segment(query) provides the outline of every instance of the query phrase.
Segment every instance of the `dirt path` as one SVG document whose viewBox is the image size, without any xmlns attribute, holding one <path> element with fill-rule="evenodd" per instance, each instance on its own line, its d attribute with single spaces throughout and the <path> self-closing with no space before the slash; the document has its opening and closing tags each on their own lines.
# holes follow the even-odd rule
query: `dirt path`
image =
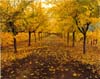
<svg viewBox="0 0 100 79">
<path fill-rule="evenodd" d="M 72 59 L 67 57 L 69 57 L 68 55 L 69 51 L 67 51 L 65 44 L 58 38 L 52 37 L 51 39 L 49 38 L 45 39 L 44 42 L 41 43 L 41 46 L 49 46 L 45 48 L 34 49 L 32 52 L 32 54 L 27 57 L 23 59 L 18 60 L 17 58 L 17 60 L 12 62 L 13 64 L 11 66 L 7 67 L 6 66 L 3 70 L 2 68 L 1 75 L 1 79 L 99 79 L 98 75 L 96 75 L 90 71 L 92 70 L 90 69 L 86 69 L 87 65 L 81 65 L 81 63 L 80 62 L 76 62 L 69 60 Z M 93 67 L 89 65 L 89 67 L 90 67 L 92 68 Z M 94 77 L 95 75 L 97 77 Z M 94 76 L 92 76 L 93 74 Z"/>
</svg>

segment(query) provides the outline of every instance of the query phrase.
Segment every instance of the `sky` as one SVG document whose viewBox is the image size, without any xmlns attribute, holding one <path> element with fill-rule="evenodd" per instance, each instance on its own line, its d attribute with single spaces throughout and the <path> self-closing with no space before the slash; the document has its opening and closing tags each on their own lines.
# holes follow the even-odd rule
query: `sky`
<svg viewBox="0 0 100 79">
<path fill-rule="evenodd" d="M 41 1 L 42 5 L 43 8 L 51 8 L 52 7 L 52 4 L 46 4 L 46 1 L 48 1 L 48 0 L 34 0 L 38 2 Z M 12 5 L 16 4 L 18 2 L 22 0 L 8 0 L 8 1 L 11 1 Z M 29 0 L 29 1 L 32 1 L 32 0 Z M 14 1 L 16 1 L 14 2 Z M 16 3 L 15 2 L 16 2 Z"/>
<path fill-rule="evenodd" d="M 51 8 L 52 7 L 52 4 L 45 4 L 46 1 L 48 1 L 48 0 L 36 0 L 36 1 L 41 1 L 42 2 L 42 6 L 43 8 Z M 50 1 L 50 0 L 49 1 Z"/>
</svg>

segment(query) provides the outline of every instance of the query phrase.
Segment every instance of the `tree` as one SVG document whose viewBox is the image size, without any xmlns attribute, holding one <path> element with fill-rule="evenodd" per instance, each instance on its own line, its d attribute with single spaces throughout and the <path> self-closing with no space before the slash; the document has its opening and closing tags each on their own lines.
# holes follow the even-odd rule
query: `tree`
<svg viewBox="0 0 100 79">
<path fill-rule="evenodd" d="M 79 3 L 81 3 L 81 5 L 82 7 L 78 8 L 77 11 L 74 17 L 75 21 L 80 32 L 83 34 L 83 52 L 85 54 L 86 53 L 86 37 L 87 37 L 87 31 L 88 31 L 90 25 L 93 24 L 93 21 L 92 20 L 93 18 L 97 18 L 98 17 L 98 11 L 97 11 L 98 10 L 98 6 L 96 6 L 96 4 L 97 2 L 96 1 L 92 2 L 91 0 L 84 1 L 80 2 L 80 0 L 79 0 Z M 96 17 L 95 14 L 97 14 Z M 90 5 L 89 7 L 88 5 Z M 77 13 L 78 11 L 79 13 Z M 92 8 L 92 9 L 91 9 Z M 79 14 L 80 13 L 80 14 Z M 97 21 L 96 22 L 97 22 Z"/>
<path fill-rule="evenodd" d="M 29 5 L 27 10 L 25 12 L 26 16 L 25 14 L 26 18 L 23 20 L 25 21 L 26 31 L 28 31 L 29 38 L 28 42 L 28 46 L 32 45 L 31 44 L 31 34 L 34 33 L 34 40 L 36 43 L 37 39 L 37 35 L 36 37 L 37 34 L 36 33 L 40 27 L 43 27 L 41 26 L 45 25 L 46 19 L 47 21 L 45 13 L 42 12 L 44 12 L 42 6 L 41 8 L 41 4 L 38 2 L 34 2 L 36 3 L 32 2 L 31 5 Z"/>
<path fill-rule="evenodd" d="M 4 4 L 8 5 L 6 7 L 2 7 L 2 6 L 1 4 L 2 9 L 3 9 L 5 10 L 1 12 L 1 15 L 4 15 L 0 17 L 4 18 L 2 20 L 2 22 L 11 33 L 12 31 L 13 37 L 14 43 L 13 41 L 14 45 L 14 51 L 16 54 L 17 51 L 16 38 L 17 33 L 18 35 L 18 26 L 16 25 L 16 21 L 20 20 L 18 19 L 23 19 L 21 16 L 23 15 L 24 11 L 26 8 L 31 2 L 32 1 L 20 1 L 22 2 L 18 5 L 15 5 L 17 6 L 17 10 L 16 7 L 11 5 L 11 3 L 6 1 L 5 0 L 6 3 Z M 3 3 L 4 2 L 0 3 L 3 4 Z M 6 15 L 6 19 L 5 17 Z M 19 7 L 20 7 L 20 8 L 19 9 Z"/>
<path fill-rule="evenodd" d="M 59 2 L 56 4 L 56 10 L 55 8 L 56 13 L 55 11 L 57 17 L 61 18 L 60 19 L 59 22 L 61 23 L 60 28 L 62 28 L 65 33 L 67 32 L 67 44 L 69 47 L 69 36 L 71 31 L 72 33 L 72 45 L 74 48 L 75 44 L 75 35 L 76 29 L 76 25 L 73 19 L 74 13 L 74 12 L 77 8 L 77 3 L 76 2 L 72 0 L 71 1 L 67 1 L 63 0 L 65 1 Z M 65 35 L 65 34 L 64 33 L 64 35 Z"/>
<path fill-rule="evenodd" d="M 54 7 L 54 13 L 56 16 L 56 18 L 60 18 L 59 22 L 62 22 L 61 25 L 60 29 L 61 28 L 62 28 L 66 26 L 67 28 L 65 29 L 69 29 L 65 32 L 67 32 L 67 42 L 69 45 L 69 35 L 70 29 L 72 33 L 73 32 L 72 38 L 73 36 L 73 42 L 72 44 L 74 47 L 75 43 L 75 32 L 79 30 L 82 34 L 84 39 L 83 42 L 83 53 L 87 52 L 86 51 L 86 38 L 87 32 L 89 28 L 90 25 L 93 24 L 93 21 L 90 21 L 94 18 L 98 18 L 99 14 L 99 7 L 97 2 L 98 0 L 93 1 L 91 0 L 72 0 L 68 1 L 64 0 L 62 1 L 58 1 Z M 74 20 L 70 21 L 72 20 L 67 18 L 70 17 Z M 64 26 L 63 23 L 66 23 Z M 78 30 L 76 28 L 77 26 Z M 67 21 L 64 21 L 65 20 Z"/>
</svg>

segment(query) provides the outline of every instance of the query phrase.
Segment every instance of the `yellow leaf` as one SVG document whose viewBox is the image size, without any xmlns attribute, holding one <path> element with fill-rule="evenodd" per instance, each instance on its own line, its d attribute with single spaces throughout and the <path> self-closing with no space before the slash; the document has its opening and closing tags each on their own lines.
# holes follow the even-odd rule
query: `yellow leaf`
<svg viewBox="0 0 100 79">
<path fill-rule="evenodd" d="M 77 73 L 75 73 L 71 74 L 75 77 L 78 76 Z"/>
</svg>

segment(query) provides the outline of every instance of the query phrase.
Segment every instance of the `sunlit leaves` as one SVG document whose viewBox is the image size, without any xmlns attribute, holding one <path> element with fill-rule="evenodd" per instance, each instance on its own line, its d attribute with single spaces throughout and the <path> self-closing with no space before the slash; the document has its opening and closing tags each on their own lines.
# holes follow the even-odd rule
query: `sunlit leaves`
<svg viewBox="0 0 100 79">
<path fill-rule="evenodd" d="M 87 22 L 89 22 L 89 17 L 85 16 L 87 15 L 81 14 L 79 16 L 79 26 L 80 26 L 84 27 Z"/>
<path fill-rule="evenodd" d="M 76 31 L 76 27 L 78 26 L 81 30 L 81 31 L 88 30 L 87 26 L 96 24 L 99 20 L 96 16 L 98 9 L 95 2 L 93 2 L 90 0 L 85 1 L 83 0 L 71 0 L 73 1 L 67 0 L 53 4 L 56 5 L 52 7 L 49 12 L 51 12 L 52 13 L 47 13 L 47 10 L 42 8 L 40 3 L 36 2 L 38 3 L 35 4 L 26 0 L 24 2 L 24 0 L 16 6 L 16 8 L 11 6 L 9 3 L 4 3 L 6 2 L 0 3 L 0 14 L 4 15 L 0 17 L 1 18 L 5 19 L 2 21 L 5 22 L 7 21 L 7 23 L 3 25 L 3 26 L 7 24 L 8 22 L 8 25 L 6 26 L 13 27 L 14 27 L 16 33 L 13 34 L 17 36 L 13 36 L 17 39 L 18 45 L 20 41 L 21 42 L 20 44 L 23 42 L 20 40 L 26 41 L 24 42 L 24 46 L 26 42 L 28 39 L 28 34 L 24 33 L 23 34 L 19 33 L 20 34 L 16 35 L 17 31 L 22 31 L 41 32 L 45 31 L 48 32 L 57 33 L 68 32 L 72 32 Z M 99 54 L 94 54 L 95 52 L 96 51 L 92 52 L 92 47 L 90 50 L 89 49 L 87 54 L 83 55 L 80 50 L 81 45 L 79 48 L 69 48 L 65 50 L 65 48 L 63 48 L 62 43 L 58 44 L 53 39 L 53 42 L 48 43 L 47 39 L 45 42 L 46 43 L 42 45 L 42 42 L 37 43 L 37 47 L 41 46 L 40 48 L 34 50 L 33 47 L 27 48 L 29 47 L 18 48 L 18 54 L 14 54 L 13 52 L 10 52 L 10 55 L 6 50 L 7 53 L 2 53 L 2 59 L 1 59 L 4 66 L 9 65 L 10 62 L 11 72 L 9 68 L 8 68 L 7 72 L 9 72 L 11 76 L 15 76 L 13 69 L 13 63 L 14 65 L 18 71 L 18 73 L 21 72 L 20 69 L 21 67 L 24 72 L 20 75 L 22 75 L 22 78 L 27 78 L 31 76 L 35 78 L 41 77 L 38 79 L 42 79 L 42 77 L 49 78 L 47 77 L 48 75 L 50 76 L 55 74 L 59 72 L 69 72 L 70 70 L 70 68 L 66 66 L 70 64 L 71 68 L 74 68 L 71 66 L 73 66 L 79 70 L 79 72 L 84 74 L 87 70 L 93 74 L 98 70 L 100 65 Z M 11 44 L 12 46 L 13 38 L 13 37 L 7 34 L 6 34 L 2 37 L 3 43 L 2 41 L 2 46 L 7 46 Z M 73 73 L 70 74 L 74 77 L 78 77 L 81 75 L 72 69 Z M 95 32 L 91 32 L 94 34 L 90 34 L 91 40 L 93 37 L 96 38 L 98 34 Z M 43 48 L 42 46 L 48 46 L 50 45 L 54 45 L 54 47 L 49 48 Z M 90 75 L 86 78 L 92 78 L 94 75 Z M 81 36 L 82 35 L 80 35 L 76 37 L 78 38 L 79 41 Z M 93 68 L 93 67 L 95 64 L 98 69 Z M 95 75 L 95 78 L 97 78 L 99 77 Z M 32 45 L 36 45 L 33 43 L 32 41 Z M 25 71 L 24 68 L 24 67 L 27 68 Z M 77 21 L 79 23 L 76 23 L 76 19 Z M 2 5 L 3 3 L 4 5 L 4 6 Z M 5 11 L 8 10 L 8 12 Z M 35 37 L 31 38 L 34 39 L 34 38 Z M 13 51 L 13 49 L 10 50 Z M 48 22 L 49 20 L 49 24 Z"/>
</svg>

